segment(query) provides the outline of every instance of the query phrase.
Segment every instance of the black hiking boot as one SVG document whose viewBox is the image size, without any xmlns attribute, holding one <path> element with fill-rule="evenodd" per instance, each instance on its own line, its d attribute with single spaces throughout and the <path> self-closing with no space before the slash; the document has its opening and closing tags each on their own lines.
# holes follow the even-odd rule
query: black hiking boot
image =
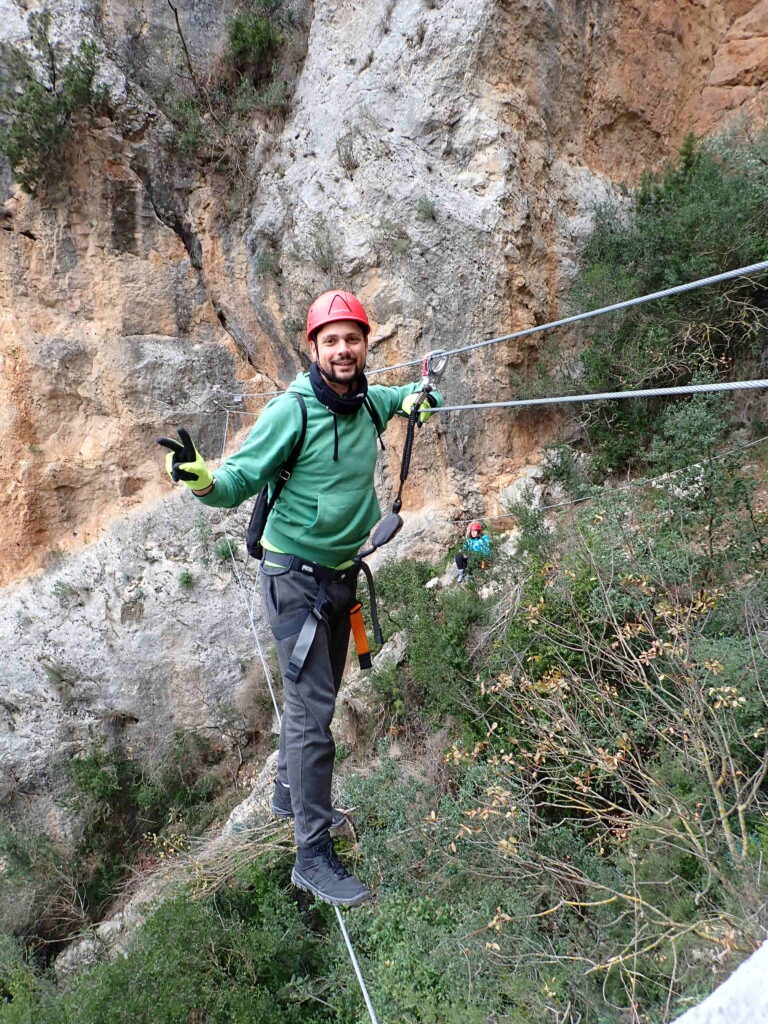
<svg viewBox="0 0 768 1024">
<path fill-rule="evenodd" d="M 294 819 L 294 814 L 291 803 L 290 788 L 277 779 L 274 784 L 270 807 L 271 811 L 276 817 L 284 819 Z M 330 828 L 334 830 L 342 828 L 348 821 L 345 812 L 333 807 Z"/>
<path fill-rule="evenodd" d="M 321 900 L 334 906 L 345 907 L 357 906 L 371 898 L 373 894 L 363 883 L 350 873 L 336 855 L 331 837 L 311 847 L 298 849 L 296 862 L 292 870 L 291 879 L 295 886 L 314 895 Z"/>
</svg>

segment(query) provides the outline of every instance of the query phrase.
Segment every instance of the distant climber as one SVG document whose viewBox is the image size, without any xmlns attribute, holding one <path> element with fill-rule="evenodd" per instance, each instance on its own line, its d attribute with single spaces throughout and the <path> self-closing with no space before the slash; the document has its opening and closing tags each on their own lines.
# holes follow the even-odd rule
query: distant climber
<svg viewBox="0 0 768 1024">
<path fill-rule="evenodd" d="M 164 437 L 159 442 L 170 449 L 165 466 L 173 480 L 181 479 L 204 505 L 233 509 L 268 485 L 271 494 L 281 471 L 285 482 L 261 535 L 261 573 L 263 598 L 276 644 L 284 688 L 285 708 L 281 726 L 277 775 L 271 805 L 276 816 L 294 818 L 297 855 L 291 878 L 295 885 L 336 906 L 354 906 L 370 898 L 372 892 L 337 859 L 329 829 L 344 822 L 344 815 L 332 808 L 331 791 L 335 746 L 330 728 L 349 647 L 350 611 L 355 603 L 358 567 L 352 560 L 381 515 L 372 480 L 379 436 L 392 416 L 409 413 L 418 400 L 422 423 L 443 399 L 437 390 L 420 400 L 421 384 L 370 387 L 364 374 L 370 326 L 364 306 L 349 292 L 331 290 L 318 297 L 309 309 L 306 332 L 312 362 L 308 373 L 299 374 L 286 393 L 270 400 L 243 445 L 212 475 L 185 430 L 178 430 L 182 443 Z"/>
<path fill-rule="evenodd" d="M 477 568 L 485 569 L 489 563 L 491 551 L 491 540 L 489 534 L 483 531 L 482 523 L 478 521 L 472 521 L 468 526 L 462 550 L 456 555 L 455 560 L 457 568 L 457 582 L 463 583 L 467 575 Z"/>
</svg>

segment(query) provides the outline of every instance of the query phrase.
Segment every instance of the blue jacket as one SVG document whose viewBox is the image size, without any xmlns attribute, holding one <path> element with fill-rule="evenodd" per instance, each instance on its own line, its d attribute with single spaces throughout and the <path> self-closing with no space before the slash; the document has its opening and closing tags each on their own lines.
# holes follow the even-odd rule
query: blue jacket
<svg viewBox="0 0 768 1024">
<path fill-rule="evenodd" d="M 479 537 L 469 537 L 465 539 L 464 546 L 464 550 L 469 553 L 475 554 L 481 558 L 486 558 L 490 555 L 491 543 L 490 536 L 486 533 Z"/>
</svg>

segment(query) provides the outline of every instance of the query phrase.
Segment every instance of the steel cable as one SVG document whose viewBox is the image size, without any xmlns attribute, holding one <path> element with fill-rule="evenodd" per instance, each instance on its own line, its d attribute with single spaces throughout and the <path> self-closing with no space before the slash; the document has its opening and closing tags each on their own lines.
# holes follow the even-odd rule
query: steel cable
<svg viewBox="0 0 768 1024">
<path fill-rule="evenodd" d="M 582 321 L 591 318 L 699 288 L 749 274 L 768 270 L 768 260 L 730 271 L 620 302 L 601 308 L 577 314 L 544 324 L 445 351 L 448 357 L 506 341 L 513 340 Z M 421 364 L 421 357 L 373 370 L 367 372 L 368 377 L 393 370 Z"/>
<path fill-rule="evenodd" d="M 657 388 L 538 398 L 509 400 L 505 401 L 448 406 L 439 406 L 430 410 L 431 414 L 458 411 L 465 411 L 498 408 L 515 408 L 567 403 L 573 403 L 633 398 L 669 396 L 768 388 L 768 378 L 755 380 L 679 386 L 666 388 Z"/>
</svg>

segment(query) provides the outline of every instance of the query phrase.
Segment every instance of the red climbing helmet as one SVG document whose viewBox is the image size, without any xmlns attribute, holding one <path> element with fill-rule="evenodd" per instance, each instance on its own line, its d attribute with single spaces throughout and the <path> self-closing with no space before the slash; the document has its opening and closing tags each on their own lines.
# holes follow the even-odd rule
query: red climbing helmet
<svg viewBox="0 0 768 1024">
<path fill-rule="evenodd" d="M 366 338 L 370 330 L 370 325 L 364 308 L 358 299 L 350 293 L 345 291 L 329 291 L 320 295 L 312 304 L 308 312 L 306 333 L 308 341 L 312 341 L 318 329 L 328 323 L 341 320 L 351 320 L 357 322 L 361 327 Z"/>
<path fill-rule="evenodd" d="M 469 531 L 477 531 L 482 532 L 482 524 L 478 521 L 472 521 L 469 525 Z"/>
</svg>

